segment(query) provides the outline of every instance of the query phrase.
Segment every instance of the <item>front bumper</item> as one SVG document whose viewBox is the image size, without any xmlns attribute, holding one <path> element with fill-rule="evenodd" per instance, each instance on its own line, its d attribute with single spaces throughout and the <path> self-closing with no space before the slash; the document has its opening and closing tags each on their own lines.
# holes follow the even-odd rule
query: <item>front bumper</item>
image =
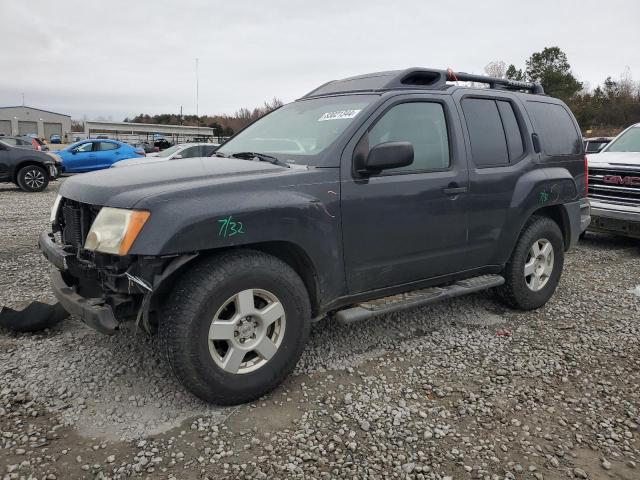
<svg viewBox="0 0 640 480">
<path fill-rule="evenodd" d="M 640 207 L 629 205 L 623 205 L 591 200 L 591 211 L 592 221 L 589 227 L 589 231 L 594 231 L 618 234 L 636 238 L 640 238 Z"/>
<path fill-rule="evenodd" d="M 106 304 L 104 298 L 85 298 L 77 293 L 75 287 L 68 285 L 62 276 L 61 272 L 57 270 L 53 270 L 51 274 L 51 283 L 54 295 L 66 311 L 82 320 L 87 325 L 104 334 L 113 334 L 117 329 L 119 324 L 115 317 L 112 308 Z"/>
<path fill-rule="evenodd" d="M 106 302 L 105 297 L 93 298 L 86 298 L 77 293 L 77 287 L 67 284 L 62 273 L 67 271 L 69 261 L 76 256 L 65 251 L 63 247 L 55 243 L 51 235 L 46 232 L 42 232 L 39 238 L 39 246 L 44 255 L 57 269 L 51 272 L 51 283 L 54 295 L 68 313 L 79 318 L 87 325 L 102 333 L 113 334 L 118 327 L 119 323 L 116 319 L 112 308 Z"/>
</svg>

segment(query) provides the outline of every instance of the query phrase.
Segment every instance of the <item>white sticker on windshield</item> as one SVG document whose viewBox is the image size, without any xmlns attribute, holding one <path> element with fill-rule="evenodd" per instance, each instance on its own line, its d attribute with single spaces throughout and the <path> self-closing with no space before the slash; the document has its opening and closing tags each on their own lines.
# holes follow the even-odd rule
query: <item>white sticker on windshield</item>
<svg viewBox="0 0 640 480">
<path fill-rule="evenodd" d="M 318 120 L 319 121 L 337 120 L 344 119 L 350 119 L 355 117 L 362 109 L 353 109 L 351 110 L 344 110 L 324 113 Z"/>
</svg>

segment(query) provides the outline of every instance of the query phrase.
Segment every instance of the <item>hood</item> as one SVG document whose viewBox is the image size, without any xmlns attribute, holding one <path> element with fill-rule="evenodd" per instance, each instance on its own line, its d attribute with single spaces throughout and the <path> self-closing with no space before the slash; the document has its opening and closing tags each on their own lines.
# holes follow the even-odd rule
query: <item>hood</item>
<svg viewBox="0 0 640 480">
<path fill-rule="evenodd" d="M 167 158 L 163 158 L 153 157 L 148 155 L 145 157 L 136 157 L 128 159 L 124 159 L 119 161 L 112 164 L 111 168 L 117 168 L 130 166 L 134 165 L 145 164 L 149 164 L 171 160 Z"/>
<path fill-rule="evenodd" d="M 604 153 L 592 154 L 587 155 L 589 165 L 607 165 L 616 166 L 614 165 L 623 166 L 627 166 L 638 167 L 640 170 L 640 152 L 602 152 Z"/>
<path fill-rule="evenodd" d="M 144 162 L 122 168 L 113 168 L 77 175 L 67 179 L 60 187 L 60 195 L 82 203 L 120 208 L 133 208 L 144 198 L 169 194 L 180 195 L 193 190 L 205 188 L 221 187 L 230 183 L 260 179 L 270 176 L 284 174 L 294 170 L 264 162 L 216 157 L 182 159 L 178 161 L 161 161 L 147 166 Z"/>
</svg>

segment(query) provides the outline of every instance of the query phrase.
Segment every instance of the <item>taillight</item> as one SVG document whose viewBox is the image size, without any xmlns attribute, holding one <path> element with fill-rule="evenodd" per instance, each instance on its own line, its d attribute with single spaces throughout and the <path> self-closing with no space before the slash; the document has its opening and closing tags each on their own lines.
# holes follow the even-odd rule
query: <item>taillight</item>
<svg viewBox="0 0 640 480">
<path fill-rule="evenodd" d="M 586 154 L 584 157 L 584 167 L 585 183 L 585 187 L 584 196 L 588 196 L 589 179 L 588 162 L 588 158 Z"/>
</svg>

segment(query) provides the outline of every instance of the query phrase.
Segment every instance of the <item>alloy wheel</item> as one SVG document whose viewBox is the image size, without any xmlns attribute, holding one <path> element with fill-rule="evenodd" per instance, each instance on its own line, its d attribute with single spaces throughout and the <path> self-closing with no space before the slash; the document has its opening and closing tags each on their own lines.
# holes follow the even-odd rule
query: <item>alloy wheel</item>
<svg viewBox="0 0 640 480">
<path fill-rule="evenodd" d="M 27 186 L 32 189 L 36 190 L 42 188 L 45 182 L 45 177 L 40 169 L 30 169 L 25 173 L 24 177 L 24 181 Z"/>
<path fill-rule="evenodd" d="M 548 282 L 553 271 L 554 263 L 554 251 L 551 242 L 545 238 L 535 240 L 528 253 L 524 268 L 524 275 L 526 284 L 530 290 L 537 292 L 544 288 Z"/>
<path fill-rule="evenodd" d="M 227 373 L 236 374 L 243 374 L 252 372 L 262 367 L 275 355 L 282 342 L 286 325 L 286 318 L 283 305 L 274 294 L 262 289 L 248 289 L 240 292 L 226 300 L 215 315 L 210 325 L 208 339 L 210 353 L 215 363 Z"/>
</svg>

